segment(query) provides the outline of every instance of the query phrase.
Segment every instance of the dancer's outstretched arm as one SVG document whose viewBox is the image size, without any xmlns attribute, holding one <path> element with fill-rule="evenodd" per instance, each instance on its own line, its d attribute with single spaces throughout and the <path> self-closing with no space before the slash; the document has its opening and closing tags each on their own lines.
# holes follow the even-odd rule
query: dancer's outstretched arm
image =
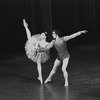
<svg viewBox="0 0 100 100">
<path fill-rule="evenodd" d="M 28 25 L 25 20 L 24 18 L 23 20 L 23 24 L 25 28 L 28 40 L 31 39 L 31 33 L 29 29 L 28 30 Z"/>
<path fill-rule="evenodd" d="M 65 41 L 67 41 L 76 37 L 82 34 L 82 33 L 86 34 L 87 30 L 82 30 L 84 31 L 80 31 L 68 36 L 65 36 L 63 37 Z"/>
</svg>

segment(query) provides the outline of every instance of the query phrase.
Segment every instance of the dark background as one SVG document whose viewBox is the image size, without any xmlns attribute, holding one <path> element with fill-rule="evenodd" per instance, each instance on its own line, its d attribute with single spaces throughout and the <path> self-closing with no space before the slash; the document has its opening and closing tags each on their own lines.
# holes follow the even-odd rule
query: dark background
<svg viewBox="0 0 100 100">
<path fill-rule="evenodd" d="M 71 47 L 72 49 L 76 46 L 81 45 L 99 45 L 100 41 L 99 37 L 100 25 L 100 16 L 99 12 L 100 6 L 100 1 L 98 0 L 50 0 L 52 1 L 46 0 L 4 0 L 0 0 L 0 57 L 1 59 L 8 56 L 6 55 L 9 54 L 25 54 L 24 47 L 24 45 L 27 39 L 24 27 L 23 26 L 23 19 L 24 17 L 29 25 L 30 32 L 31 30 L 32 34 L 35 34 L 40 33 L 44 31 L 48 31 L 49 35 L 49 40 L 51 40 L 51 30 L 56 28 L 60 30 L 62 32 L 62 36 L 65 35 L 69 35 L 78 31 L 86 29 L 87 31 L 88 29 L 88 33 L 85 35 L 80 36 L 72 40 L 68 43 L 69 50 L 71 51 Z"/>
<path fill-rule="evenodd" d="M 0 0 L 0 100 L 100 100 L 100 38 L 99 40 L 100 34 L 100 0 Z M 78 31 L 86 29 L 89 32 L 85 35 L 82 35 L 69 41 L 68 42 L 68 49 L 71 56 L 67 67 L 68 75 L 69 86 L 65 88 L 63 87 L 64 83 L 64 79 L 63 74 L 61 68 L 61 64 L 58 68 L 56 73 L 52 79 L 51 84 L 44 85 L 40 85 L 38 78 L 37 65 L 27 58 L 24 48 L 27 38 L 25 30 L 23 26 L 23 19 L 24 17 L 29 25 L 29 28 L 33 35 L 45 31 L 49 32 L 47 40 L 51 41 L 52 37 L 51 34 L 51 30 L 56 28 L 60 30 L 62 36 L 69 35 Z M 56 58 L 57 51 L 53 48 L 50 51 L 50 58 L 47 62 L 42 64 L 42 70 L 43 82 L 47 78 L 53 66 L 54 61 Z"/>
</svg>

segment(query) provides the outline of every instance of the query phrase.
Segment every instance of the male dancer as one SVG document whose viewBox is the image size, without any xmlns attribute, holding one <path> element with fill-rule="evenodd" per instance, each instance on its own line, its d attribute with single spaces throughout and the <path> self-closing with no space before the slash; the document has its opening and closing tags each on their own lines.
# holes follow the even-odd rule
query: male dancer
<svg viewBox="0 0 100 100">
<path fill-rule="evenodd" d="M 49 80 L 50 82 L 52 77 L 56 72 L 57 68 L 60 64 L 62 61 L 62 70 L 65 81 L 65 85 L 63 86 L 68 86 L 68 74 L 66 70 L 66 68 L 67 68 L 70 56 L 70 55 L 67 49 L 66 43 L 67 41 L 76 37 L 82 34 L 82 33 L 86 33 L 87 31 L 86 30 L 80 31 L 68 36 L 60 37 L 59 37 L 58 33 L 59 35 L 59 31 L 57 30 L 53 30 L 52 33 L 52 35 L 55 40 L 50 41 L 52 42 L 45 48 L 49 49 L 54 46 L 56 49 L 58 53 L 57 57 L 55 61 L 52 69 L 48 77 L 45 82 L 46 84 Z"/>
</svg>

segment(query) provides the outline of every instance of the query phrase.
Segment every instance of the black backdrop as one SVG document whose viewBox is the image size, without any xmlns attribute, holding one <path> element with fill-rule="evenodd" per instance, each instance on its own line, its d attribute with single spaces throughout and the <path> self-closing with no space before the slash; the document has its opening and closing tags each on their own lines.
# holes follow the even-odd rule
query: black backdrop
<svg viewBox="0 0 100 100">
<path fill-rule="evenodd" d="M 69 35 L 75 32 L 86 29 L 88 31 L 87 35 L 82 36 L 69 42 L 69 43 L 72 46 L 80 44 L 82 45 L 85 44 L 85 45 L 90 44 L 99 44 L 100 42 L 99 36 L 100 26 L 100 16 L 99 12 L 100 6 L 100 0 L 8 0 L 0 0 L 0 48 L 0 55 L 4 56 L 5 54 L 16 53 L 24 53 L 24 45 L 27 39 L 24 27 L 23 26 L 22 19 L 25 18 L 29 25 L 29 28 L 33 34 L 41 33 L 43 31 L 48 31 L 49 35 L 49 40 L 51 40 L 51 30 L 55 28 L 61 30 L 63 36 L 64 35 Z"/>
</svg>

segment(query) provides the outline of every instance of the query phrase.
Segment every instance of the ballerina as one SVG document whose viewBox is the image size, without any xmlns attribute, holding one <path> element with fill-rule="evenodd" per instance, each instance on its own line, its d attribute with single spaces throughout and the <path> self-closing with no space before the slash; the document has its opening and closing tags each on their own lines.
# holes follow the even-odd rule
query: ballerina
<svg viewBox="0 0 100 100">
<path fill-rule="evenodd" d="M 38 75 L 38 80 L 40 80 L 40 83 L 43 84 L 42 74 L 41 63 L 45 63 L 49 58 L 50 57 L 49 52 L 49 50 L 45 49 L 44 48 L 49 44 L 46 40 L 46 36 L 47 32 L 44 32 L 40 34 L 36 34 L 32 36 L 31 37 L 31 33 L 29 29 L 28 30 L 28 25 L 25 20 L 24 18 L 23 20 L 23 24 L 25 28 L 27 36 L 27 40 L 28 39 L 25 44 L 25 49 L 27 57 L 32 60 L 32 61 L 37 63 L 37 67 L 38 73 L 39 77 Z"/>
<path fill-rule="evenodd" d="M 87 31 L 86 30 L 80 31 L 68 36 L 59 37 L 59 31 L 57 30 L 53 30 L 52 33 L 52 35 L 55 40 L 52 40 L 50 44 L 47 46 L 45 47 L 48 49 L 49 49 L 54 46 L 56 49 L 58 53 L 57 57 L 55 61 L 52 69 L 48 77 L 45 82 L 46 83 L 50 81 L 51 81 L 52 76 L 56 73 L 57 68 L 60 64 L 62 61 L 62 70 L 65 81 L 65 85 L 63 86 L 68 86 L 68 74 L 66 70 L 66 68 L 67 68 L 70 56 L 70 55 L 67 49 L 66 42 L 67 41 L 76 37 L 82 34 L 82 33 L 86 33 Z"/>
</svg>

